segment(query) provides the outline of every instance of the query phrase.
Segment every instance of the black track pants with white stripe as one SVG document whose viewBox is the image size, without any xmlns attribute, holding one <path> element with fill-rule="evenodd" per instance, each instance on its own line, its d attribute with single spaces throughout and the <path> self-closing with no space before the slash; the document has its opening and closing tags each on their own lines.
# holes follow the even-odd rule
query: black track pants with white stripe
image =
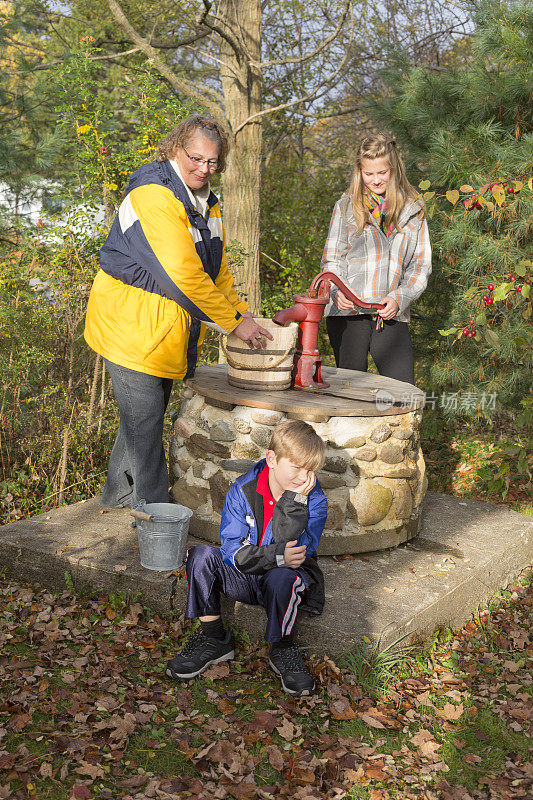
<svg viewBox="0 0 533 800">
<path fill-rule="evenodd" d="M 298 570 L 286 567 L 276 567 L 262 575 L 245 574 L 224 563 L 219 549 L 205 545 L 199 545 L 190 549 L 187 554 L 186 571 L 189 588 L 186 616 L 190 618 L 220 614 L 220 593 L 230 599 L 252 605 L 260 605 L 265 609 L 267 616 L 265 639 L 269 642 L 274 642 L 291 633 L 295 623 L 300 603 L 307 587 L 303 576 Z"/>
</svg>

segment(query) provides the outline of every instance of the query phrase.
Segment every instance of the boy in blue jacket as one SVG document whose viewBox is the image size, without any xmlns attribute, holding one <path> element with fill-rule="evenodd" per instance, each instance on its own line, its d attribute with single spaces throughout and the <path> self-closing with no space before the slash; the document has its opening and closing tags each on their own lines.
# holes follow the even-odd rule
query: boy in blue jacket
<svg viewBox="0 0 533 800">
<path fill-rule="evenodd" d="M 187 680 L 195 677 L 211 665 L 234 659 L 234 641 L 230 630 L 225 629 L 220 613 L 220 593 L 233 600 L 264 607 L 267 615 L 266 640 L 270 643 L 269 662 L 272 669 L 281 679 L 283 690 L 294 695 L 308 695 L 314 691 L 314 681 L 293 639 L 293 631 L 299 609 L 320 615 L 324 604 L 324 580 L 316 558 L 317 547 L 326 522 L 327 500 L 316 480 L 315 472 L 323 466 L 325 458 L 325 444 L 309 424 L 298 420 L 280 422 L 274 430 L 266 456 L 233 483 L 226 497 L 221 518 L 221 549 L 201 544 L 190 549 L 187 554 L 186 571 L 189 588 L 186 617 L 200 619 L 200 630 L 190 637 L 181 653 L 167 663 L 166 675 L 177 680 Z"/>
</svg>

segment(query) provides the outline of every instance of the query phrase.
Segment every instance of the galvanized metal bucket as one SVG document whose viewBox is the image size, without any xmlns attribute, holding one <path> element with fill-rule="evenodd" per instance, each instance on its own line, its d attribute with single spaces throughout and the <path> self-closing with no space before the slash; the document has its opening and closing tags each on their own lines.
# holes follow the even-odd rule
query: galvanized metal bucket
<svg viewBox="0 0 533 800">
<path fill-rule="evenodd" d="M 147 504 L 142 500 L 139 505 L 129 513 L 137 519 L 137 528 L 141 565 L 148 569 L 158 571 L 166 571 L 173 570 L 181 566 L 185 554 L 189 523 L 193 510 L 179 504 L 161 503 Z"/>
</svg>

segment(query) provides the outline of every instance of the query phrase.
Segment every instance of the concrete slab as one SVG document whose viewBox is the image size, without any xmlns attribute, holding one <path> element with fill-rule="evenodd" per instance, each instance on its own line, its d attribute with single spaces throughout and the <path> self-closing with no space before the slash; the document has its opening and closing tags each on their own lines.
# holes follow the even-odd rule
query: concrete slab
<svg viewBox="0 0 533 800">
<path fill-rule="evenodd" d="M 354 637 L 366 636 L 384 646 L 403 636 L 429 637 L 440 626 L 460 627 L 481 603 L 487 602 L 495 592 L 533 563 L 533 519 L 500 506 L 429 492 L 424 500 L 422 531 L 418 537 L 396 548 L 337 561 L 329 556 L 320 559 L 326 582 L 327 603 L 323 616 L 316 618 L 303 617 L 299 629 L 300 643 L 334 653 L 349 646 Z M 144 602 L 160 612 L 181 612 L 186 604 L 187 582 L 176 573 L 156 573 L 140 567 L 136 532 L 130 526 L 128 510 L 113 510 L 103 513 L 96 498 L 5 526 L 0 528 L 0 567 L 6 575 L 28 583 L 37 583 L 58 589 L 65 588 L 65 573 L 69 572 L 77 588 L 86 587 L 115 593 L 125 591 L 141 595 Z M 265 618 L 262 610 L 240 604 L 226 604 L 225 613 L 229 620 L 247 629 L 253 638 L 262 636 Z"/>
</svg>

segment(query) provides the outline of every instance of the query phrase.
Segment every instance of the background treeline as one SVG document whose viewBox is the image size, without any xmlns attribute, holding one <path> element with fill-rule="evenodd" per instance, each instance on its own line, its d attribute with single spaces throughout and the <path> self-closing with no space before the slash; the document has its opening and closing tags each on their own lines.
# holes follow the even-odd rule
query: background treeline
<svg viewBox="0 0 533 800">
<path fill-rule="evenodd" d="M 532 470 L 526 427 L 532 423 L 531 366 L 532 88 L 533 9 L 527 2 L 463 2 L 386 0 L 378 6 L 337 0 L 312 4 L 291 0 L 154 3 L 82 0 L 65 5 L 41 2 L 1 4 L 0 250 L 0 514 L 2 522 L 94 494 L 101 484 L 116 426 L 115 410 L 101 360 L 86 347 L 82 337 L 84 309 L 101 247 L 131 171 L 153 156 L 157 141 L 179 117 L 206 110 L 230 127 L 234 151 L 220 185 L 232 267 L 240 290 L 265 316 L 292 303 L 292 293 L 305 289 L 318 270 L 332 206 L 349 182 L 356 142 L 365 132 L 384 128 L 393 133 L 402 149 L 412 184 L 419 186 L 427 205 L 434 249 L 434 270 L 428 289 L 414 309 L 412 326 L 417 358 L 417 382 L 429 395 L 424 424 L 431 488 L 504 500 L 529 511 Z M 211 339 L 203 353 L 205 360 L 217 360 L 217 341 Z M 327 337 L 322 334 L 322 352 L 331 360 Z"/>
</svg>

